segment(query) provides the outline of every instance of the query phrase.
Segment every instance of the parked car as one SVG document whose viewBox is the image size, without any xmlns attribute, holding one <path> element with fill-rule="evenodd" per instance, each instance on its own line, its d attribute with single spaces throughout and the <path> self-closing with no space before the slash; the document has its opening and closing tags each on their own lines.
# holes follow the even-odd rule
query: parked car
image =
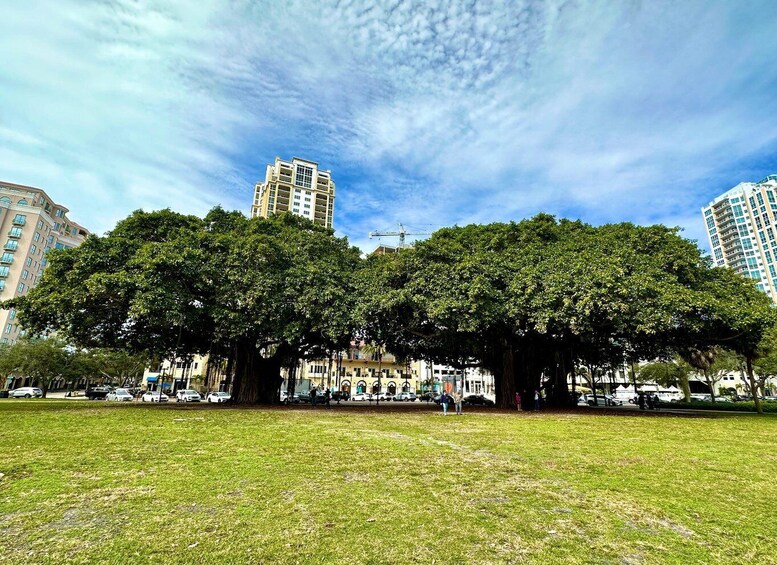
<svg viewBox="0 0 777 565">
<path fill-rule="evenodd" d="M 419 398 L 420 401 L 434 401 L 438 395 L 436 393 L 430 392 L 424 392 Z"/>
<path fill-rule="evenodd" d="M 447 403 L 449 407 L 454 407 L 455 403 L 452 394 L 447 395 Z M 442 395 L 437 395 L 434 399 L 435 404 L 440 405 L 441 401 Z"/>
<path fill-rule="evenodd" d="M 143 402 L 165 402 L 169 401 L 169 397 L 165 394 L 158 391 L 148 391 L 142 395 L 141 400 Z"/>
<path fill-rule="evenodd" d="M 334 391 L 331 397 L 333 401 L 348 401 L 350 398 L 350 393 L 347 391 Z"/>
<path fill-rule="evenodd" d="M 21 387 L 11 391 L 9 396 L 13 398 L 32 398 L 30 397 L 40 398 L 44 395 L 42 389 L 35 387 Z"/>
<path fill-rule="evenodd" d="M 395 401 L 401 401 L 405 402 L 410 401 L 416 401 L 417 397 L 416 397 L 415 393 L 407 392 L 400 392 L 395 395 L 394 398 Z"/>
<path fill-rule="evenodd" d="M 690 397 L 691 401 L 704 402 L 708 402 L 712 400 L 712 398 L 710 394 L 691 394 Z"/>
<path fill-rule="evenodd" d="M 202 399 L 201 395 L 197 391 L 190 389 L 181 389 L 176 394 L 176 402 L 200 402 Z"/>
<path fill-rule="evenodd" d="M 133 395 L 126 389 L 121 388 L 117 388 L 109 393 L 105 398 L 109 401 L 133 401 Z"/>
<path fill-rule="evenodd" d="M 596 395 L 596 398 L 592 395 L 582 395 L 578 401 L 578 405 L 599 406 L 620 406 L 623 404 L 622 400 L 617 399 L 610 395 Z"/>
<path fill-rule="evenodd" d="M 359 392 L 357 392 L 351 396 L 351 400 L 354 401 L 364 401 L 368 400 L 369 396 L 367 393 Z"/>
<path fill-rule="evenodd" d="M 380 392 L 376 394 L 374 399 L 376 399 L 382 401 L 389 401 L 393 400 L 394 397 L 395 396 L 387 392 Z"/>
<path fill-rule="evenodd" d="M 495 402 L 487 398 L 482 395 L 469 395 L 463 398 L 463 403 L 466 405 L 491 406 L 495 406 Z"/>
<path fill-rule="evenodd" d="M 86 388 L 85 395 L 89 400 L 95 400 L 99 399 L 102 400 L 106 399 L 108 394 L 113 391 L 113 388 L 107 385 L 97 385 Z"/>
<path fill-rule="evenodd" d="M 206 397 L 206 401 L 210 403 L 223 403 L 228 401 L 231 399 L 231 395 L 229 393 L 221 391 L 217 391 L 215 392 L 210 392 Z"/>
</svg>

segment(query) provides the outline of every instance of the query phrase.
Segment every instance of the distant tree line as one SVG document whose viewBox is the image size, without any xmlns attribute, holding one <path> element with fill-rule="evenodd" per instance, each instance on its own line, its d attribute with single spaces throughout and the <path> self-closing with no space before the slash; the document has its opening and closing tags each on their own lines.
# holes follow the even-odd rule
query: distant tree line
<svg viewBox="0 0 777 565">
<path fill-rule="evenodd" d="M 25 386 L 25 381 L 29 380 L 29 386 L 37 386 L 42 389 L 44 397 L 53 386 L 74 390 L 80 384 L 87 386 L 96 383 L 106 383 L 122 386 L 136 386 L 141 379 L 148 360 L 143 354 L 132 353 L 122 350 L 112 350 L 99 348 L 89 350 L 76 348 L 56 337 L 24 337 L 12 344 L 0 344 L 0 375 L 6 383 L 10 380 L 17 381 L 20 386 Z"/>
<path fill-rule="evenodd" d="M 203 218 L 170 212 L 135 212 L 104 237 L 92 235 L 78 248 L 51 251 L 50 264 L 37 287 L 2 306 L 17 308 L 22 325 L 35 335 L 56 334 L 78 347 L 121 350 L 155 359 L 175 359 L 187 354 L 208 354 L 224 364 L 237 403 L 273 402 L 278 396 L 282 367 L 292 374 L 300 359 L 323 358 L 343 349 L 356 337 L 403 358 L 425 358 L 457 367 L 480 366 L 494 373 L 498 406 L 510 407 L 516 392 L 543 388 L 550 403 L 565 404 L 573 397 L 566 378 L 583 368 L 593 377 L 623 363 L 681 358 L 697 368 L 713 364 L 720 351 L 730 351 L 740 359 L 753 391 L 758 390 L 756 364 L 772 350 L 775 309 L 754 282 L 724 268 L 714 268 L 697 246 L 672 228 L 621 223 L 596 227 L 543 214 L 518 222 L 446 228 L 400 253 L 361 258 L 358 250 L 326 228 L 288 213 L 263 220 L 216 208 Z"/>
</svg>

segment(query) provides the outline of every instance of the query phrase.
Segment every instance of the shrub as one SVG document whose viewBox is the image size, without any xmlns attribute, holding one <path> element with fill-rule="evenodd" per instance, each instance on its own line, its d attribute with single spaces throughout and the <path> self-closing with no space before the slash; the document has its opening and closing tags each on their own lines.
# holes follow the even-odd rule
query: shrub
<svg viewBox="0 0 777 565">
<path fill-rule="evenodd" d="M 754 401 L 724 402 L 718 402 L 700 401 L 687 403 L 683 402 L 661 403 L 661 407 L 684 409 L 712 410 L 731 411 L 738 411 L 755 412 L 756 410 Z M 762 401 L 761 403 L 764 413 L 777 413 L 777 402 L 767 401 Z"/>
</svg>

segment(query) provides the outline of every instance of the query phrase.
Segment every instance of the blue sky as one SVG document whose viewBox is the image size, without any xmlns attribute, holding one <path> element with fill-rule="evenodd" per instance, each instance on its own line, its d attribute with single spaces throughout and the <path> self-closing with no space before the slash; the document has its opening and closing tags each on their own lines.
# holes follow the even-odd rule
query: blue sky
<svg viewBox="0 0 777 565">
<path fill-rule="evenodd" d="M 543 211 L 597 224 L 612 221 L 680 225 L 706 249 L 699 208 L 713 197 L 743 180 L 757 180 L 777 170 L 777 6 L 774 2 L 550 1 L 457 2 L 321 1 L 252 2 L 203 0 L 196 2 L 30 0 L 4 3 L 0 23 L 0 179 L 38 186 L 71 208 L 71 218 L 100 233 L 133 210 L 165 208 L 200 214 L 217 204 L 249 212 L 253 186 L 276 156 L 309 158 L 332 170 L 338 189 L 335 211 L 336 230 L 367 251 L 377 243 L 366 238 L 371 229 L 394 229 L 399 221 L 419 232 L 446 225 L 522 219 Z"/>
</svg>

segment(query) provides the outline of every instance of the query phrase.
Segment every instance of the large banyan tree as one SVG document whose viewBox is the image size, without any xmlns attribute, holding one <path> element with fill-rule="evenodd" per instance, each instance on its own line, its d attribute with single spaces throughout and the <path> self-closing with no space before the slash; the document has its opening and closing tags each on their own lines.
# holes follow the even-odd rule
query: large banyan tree
<svg viewBox="0 0 777 565">
<path fill-rule="evenodd" d="M 346 345 L 352 332 L 351 311 L 355 296 L 350 282 L 360 254 L 330 230 L 289 214 L 266 219 L 248 219 L 240 213 L 214 209 L 203 219 L 166 210 L 152 213 L 135 212 L 103 237 L 92 235 L 78 248 L 51 251 L 50 264 L 38 285 L 25 296 L 8 303 L 18 308 L 21 322 L 31 333 L 56 332 L 80 347 L 109 347 L 147 353 L 155 359 L 174 359 L 186 354 L 208 354 L 222 360 L 232 381 L 233 399 L 241 403 L 272 402 L 278 395 L 281 367 L 296 367 L 298 359 L 319 356 Z"/>
<path fill-rule="evenodd" d="M 184 354 L 207 353 L 224 364 L 237 403 L 271 402 L 277 398 L 281 369 L 286 366 L 292 379 L 299 359 L 322 357 L 346 348 L 354 335 L 405 358 L 426 358 L 458 367 L 481 366 L 494 373 L 498 405 L 511 406 L 515 392 L 542 389 L 553 404 L 569 402 L 568 377 L 582 367 L 591 379 L 626 362 L 680 354 L 687 357 L 720 345 L 745 358 L 754 391 L 753 363 L 764 353 L 763 337 L 774 325 L 774 311 L 768 298 L 746 279 L 727 269 L 713 268 L 695 244 L 668 227 L 615 224 L 597 227 L 544 215 L 520 222 L 446 228 L 398 254 L 360 258 L 359 251 L 327 229 L 290 214 L 254 220 L 216 207 L 204 219 L 170 212 L 135 212 L 103 237 L 92 235 L 79 248 L 51 251 L 50 264 L 39 284 L 26 295 L 5 303 L 18 309 L 22 324 L 33 333 L 55 332 L 80 347 L 105 347 L 145 353 L 156 359 L 175 359 Z"/>
<path fill-rule="evenodd" d="M 625 361 L 661 357 L 676 352 L 718 344 L 746 353 L 743 341 L 755 346 L 774 319 L 769 299 L 748 280 L 727 269 L 712 268 L 694 243 L 678 235 L 678 230 L 661 226 L 641 227 L 626 223 L 597 227 L 542 215 L 517 223 L 478 225 L 442 229 L 413 248 L 395 255 L 369 258 L 357 276 L 360 318 L 386 347 L 407 356 L 434 359 L 459 367 L 477 364 L 495 375 L 497 404 L 506 408 L 513 403 L 514 393 L 544 389 L 551 402 L 561 404 L 569 402 L 568 375 L 581 365 L 592 376 L 606 368 L 621 366 Z"/>
</svg>

